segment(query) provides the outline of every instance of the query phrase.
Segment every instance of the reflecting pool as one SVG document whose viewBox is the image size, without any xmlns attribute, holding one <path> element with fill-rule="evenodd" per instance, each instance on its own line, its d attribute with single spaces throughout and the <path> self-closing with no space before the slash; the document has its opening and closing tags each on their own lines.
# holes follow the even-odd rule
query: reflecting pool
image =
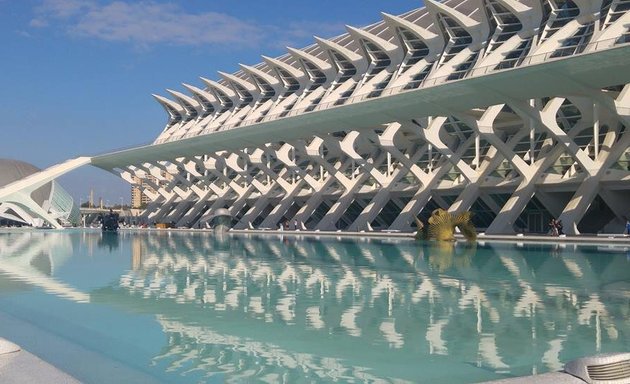
<svg viewBox="0 0 630 384">
<path fill-rule="evenodd" d="M 6 231 L 0 233 L 0 334 L 87 383 L 132 382 L 136 383 L 307 382 L 467 383 L 560 370 L 565 362 L 581 356 L 630 350 L 630 251 L 629 247 L 490 243 L 439 245 L 403 239 L 365 239 L 230 235 L 224 236 L 195 232 L 122 232 L 118 236 L 86 231 Z"/>
</svg>

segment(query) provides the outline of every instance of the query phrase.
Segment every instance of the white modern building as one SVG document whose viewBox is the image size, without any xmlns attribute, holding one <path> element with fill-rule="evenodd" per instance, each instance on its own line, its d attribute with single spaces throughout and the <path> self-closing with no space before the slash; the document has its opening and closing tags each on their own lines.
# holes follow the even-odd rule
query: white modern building
<svg viewBox="0 0 630 384">
<path fill-rule="evenodd" d="M 16 224 L 40 227 L 45 225 L 58 228 L 78 224 L 80 215 L 79 209 L 71 197 L 56 181 L 52 180 L 2 196 L 0 192 L 0 222 L 5 221 Z M 38 174 L 40 169 L 30 164 L 19 161 L 4 159 L 0 159 L 0 191 L 6 186 L 30 176 Z"/>
<path fill-rule="evenodd" d="M 383 13 L 379 22 L 362 28 L 347 27 L 347 33 L 330 39 L 316 37 L 314 44 L 274 58 L 263 56 L 261 64 L 241 65 L 236 72 L 224 72 L 168 92 L 168 97 L 154 95 L 168 113 L 168 122 L 153 144 L 90 158 L 91 164 L 122 176 L 126 181 L 157 179 L 142 192 L 150 198 L 143 220 L 190 226 L 202 225 L 218 209 L 226 207 L 234 218 L 233 228 L 275 228 L 286 222 L 301 229 L 362 231 L 379 230 L 412 231 L 415 217 L 427 218 L 437 206 L 453 212 L 472 210 L 477 227 L 489 233 L 545 232 L 550 217 L 562 219 L 567 234 L 621 231 L 625 217 L 630 215 L 630 134 L 626 128 L 630 122 L 630 0 L 424 0 L 425 7 L 397 16 Z"/>
</svg>

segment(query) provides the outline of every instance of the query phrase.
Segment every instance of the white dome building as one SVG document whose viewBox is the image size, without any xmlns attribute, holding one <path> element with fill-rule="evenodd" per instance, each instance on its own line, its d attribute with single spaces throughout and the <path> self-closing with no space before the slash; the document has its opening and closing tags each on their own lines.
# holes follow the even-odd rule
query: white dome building
<svg viewBox="0 0 630 384">
<path fill-rule="evenodd" d="M 80 216 L 79 208 L 75 205 L 71 196 L 55 181 L 51 181 L 35 190 L 22 199 L 0 199 L 0 222 L 4 219 L 38 227 L 49 225 L 53 227 L 68 226 L 78 223 Z M 40 171 L 40 169 L 30 164 L 21 161 L 6 159 L 0 159 L 0 188 Z"/>
</svg>

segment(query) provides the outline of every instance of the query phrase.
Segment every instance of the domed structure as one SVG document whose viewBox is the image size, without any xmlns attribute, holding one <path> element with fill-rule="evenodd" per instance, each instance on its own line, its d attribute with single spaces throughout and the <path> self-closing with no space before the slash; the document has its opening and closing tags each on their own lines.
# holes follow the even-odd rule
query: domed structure
<svg viewBox="0 0 630 384">
<path fill-rule="evenodd" d="M 78 207 L 74 203 L 72 197 L 54 180 L 36 189 L 29 194 L 25 192 L 8 198 L 0 199 L 0 218 L 33 226 L 42 226 L 46 223 L 51 226 L 56 227 L 78 223 L 80 215 Z M 27 177 L 41 170 L 35 166 L 22 161 L 7 159 L 0 159 L 0 188 Z"/>
<path fill-rule="evenodd" d="M 40 169 L 33 165 L 25 162 L 9 159 L 0 159 L 0 187 L 4 186 L 40 171 Z M 51 183 L 48 183 L 34 192 L 31 196 L 39 205 L 43 204 L 46 198 L 50 195 Z"/>
</svg>

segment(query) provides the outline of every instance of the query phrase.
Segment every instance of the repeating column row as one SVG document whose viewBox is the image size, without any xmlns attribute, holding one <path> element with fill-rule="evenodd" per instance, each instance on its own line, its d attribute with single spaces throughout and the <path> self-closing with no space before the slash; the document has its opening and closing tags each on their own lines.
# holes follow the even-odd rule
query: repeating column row
<svg viewBox="0 0 630 384">
<path fill-rule="evenodd" d="M 234 219 L 233 228 L 276 228 L 287 223 L 292 229 L 365 231 L 376 230 L 412 231 L 416 216 L 426 220 L 433 209 L 440 207 L 455 212 L 470 210 L 476 213 L 475 224 L 488 233 L 511 233 L 515 231 L 543 232 L 550 217 L 563 219 L 567 233 L 595 232 L 607 226 L 619 226 L 629 213 L 623 202 L 628 196 L 630 153 L 630 136 L 626 134 L 628 97 L 628 85 L 604 89 L 585 89 L 582 95 L 531 100 L 508 100 L 503 104 L 442 116 L 434 116 L 392 123 L 366 131 L 341 131 L 290 142 L 276 141 L 262 146 L 127 166 L 121 176 L 142 188 L 151 201 L 143 217 L 147 222 L 173 222 L 181 226 L 203 226 L 218 208 L 227 208 Z"/>
</svg>

